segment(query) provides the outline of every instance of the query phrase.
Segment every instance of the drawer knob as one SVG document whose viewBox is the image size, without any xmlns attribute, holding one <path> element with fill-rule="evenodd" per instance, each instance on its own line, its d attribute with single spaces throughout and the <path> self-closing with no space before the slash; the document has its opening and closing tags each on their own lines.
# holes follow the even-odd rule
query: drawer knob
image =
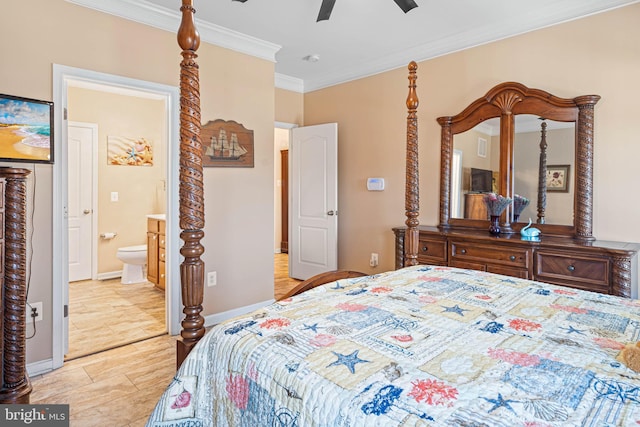
<svg viewBox="0 0 640 427">
<path fill-rule="evenodd" d="M 422 249 L 423 252 L 427 252 L 428 251 L 428 247 L 427 246 L 423 246 Z"/>
<path fill-rule="evenodd" d="M 508 258 L 512 261 L 515 261 L 516 260 L 516 256 L 515 255 L 512 255 Z"/>
<path fill-rule="evenodd" d="M 465 250 L 467 249 L 461 249 L 460 253 L 464 255 L 464 253 L 465 255 L 467 251 Z"/>
<path fill-rule="evenodd" d="M 575 267 L 574 265 L 570 265 L 567 267 L 568 271 L 573 272 L 575 271 Z"/>
</svg>

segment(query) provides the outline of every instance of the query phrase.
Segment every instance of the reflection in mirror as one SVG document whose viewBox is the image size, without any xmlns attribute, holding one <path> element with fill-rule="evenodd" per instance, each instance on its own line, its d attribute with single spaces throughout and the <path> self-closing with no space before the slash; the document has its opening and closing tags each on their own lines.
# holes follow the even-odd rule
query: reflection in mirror
<svg viewBox="0 0 640 427">
<path fill-rule="evenodd" d="M 451 197 L 451 218 L 479 219 L 485 220 L 489 218 L 482 198 L 485 192 L 498 192 L 496 187 L 499 175 L 500 155 L 500 129 L 499 118 L 486 120 L 468 131 L 453 135 L 453 158 L 451 172 L 451 184 L 452 188 Z"/>
<path fill-rule="evenodd" d="M 543 119 L 537 116 L 524 114 L 515 116 L 514 160 L 513 164 L 514 182 L 514 193 L 530 199 L 530 203 L 519 216 L 519 222 L 528 222 L 530 217 L 534 223 L 544 224 L 572 225 L 574 216 L 573 208 L 574 194 L 573 176 L 575 153 L 575 124 L 571 122 L 561 122 Z M 546 161 L 541 156 L 541 152 L 546 155 Z M 538 184 L 542 175 L 543 185 Z M 547 126 L 543 133 L 543 122 Z M 541 187 L 542 193 L 537 190 Z"/>
</svg>

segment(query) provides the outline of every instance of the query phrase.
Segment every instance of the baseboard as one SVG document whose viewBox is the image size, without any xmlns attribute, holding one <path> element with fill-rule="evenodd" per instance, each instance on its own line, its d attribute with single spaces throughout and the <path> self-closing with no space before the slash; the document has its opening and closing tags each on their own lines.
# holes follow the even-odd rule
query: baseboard
<svg viewBox="0 0 640 427">
<path fill-rule="evenodd" d="M 41 361 L 35 362 L 26 365 L 26 369 L 29 377 L 33 377 L 39 375 L 49 372 L 53 370 L 53 359 L 49 359 Z"/>
<path fill-rule="evenodd" d="M 273 299 L 246 306 L 241 307 L 231 310 L 206 316 L 205 319 L 205 327 L 209 327 L 222 322 L 229 319 L 249 313 L 271 304 L 276 301 Z"/>
<path fill-rule="evenodd" d="M 122 275 L 122 271 L 115 271 L 111 272 L 101 273 L 97 274 L 97 280 L 107 280 L 116 278 L 120 278 Z"/>
</svg>

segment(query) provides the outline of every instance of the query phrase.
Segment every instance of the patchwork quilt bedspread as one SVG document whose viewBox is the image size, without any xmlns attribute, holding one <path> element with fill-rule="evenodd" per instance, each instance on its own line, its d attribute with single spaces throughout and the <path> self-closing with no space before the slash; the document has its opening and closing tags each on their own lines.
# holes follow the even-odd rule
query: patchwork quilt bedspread
<svg viewBox="0 0 640 427">
<path fill-rule="evenodd" d="M 615 359 L 624 344 L 640 340 L 640 301 L 627 299 L 482 272 L 445 267 L 415 266 L 376 275 L 334 282 L 216 326 L 198 343 L 165 391 L 149 419 L 147 426 L 492 426 L 619 426 L 640 424 L 640 375 Z"/>
</svg>

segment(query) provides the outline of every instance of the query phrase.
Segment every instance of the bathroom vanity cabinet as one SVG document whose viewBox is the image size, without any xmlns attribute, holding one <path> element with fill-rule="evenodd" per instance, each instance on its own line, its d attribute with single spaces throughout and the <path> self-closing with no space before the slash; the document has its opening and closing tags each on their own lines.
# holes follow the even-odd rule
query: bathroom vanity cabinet
<svg viewBox="0 0 640 427">
<path fill-rule="evenodd" d="M 147 245 L 147 280 L 152 283 L 157 287 L 164 290 L 165 288 L 165 280 L 166 276 L 165 271 L 165 220 L 152 218 L 148 218 Z"/>
<path fill-rule="evenodd" d="M 0 294 L 1 298 L 0 313 L 0 329 L 3 333 L 0 337 L 0 404 L 28 404 L 32 387 L 26 369 L 26 323 L 27 319 L 26 294 L 26 178 L 31 171 L 24 169 L 0 167 Z"/>
</svg>

